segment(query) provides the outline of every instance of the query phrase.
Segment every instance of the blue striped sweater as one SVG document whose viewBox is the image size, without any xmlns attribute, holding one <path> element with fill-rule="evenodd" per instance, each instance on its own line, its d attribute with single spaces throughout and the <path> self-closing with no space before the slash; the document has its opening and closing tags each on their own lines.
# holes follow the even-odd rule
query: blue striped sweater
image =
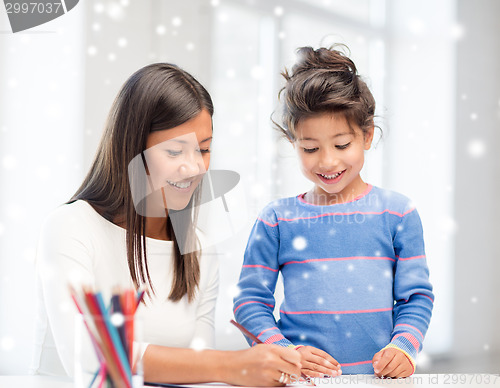
<svg viewBox="0 0 500 388">
<path fill-rule="evenodd" d="M 239 283 L 240 294 L 234 299 L 234 312 L 236 320 L 265 342 L 281 345 L 310 345 L 324 350 L 338 360 L 345 374 L 374 373 L 371 361 L 375 353 L 386 347 L 394 347 L 403 351 L 414 365 L 430 321 L 434 298 L 428 276 L 421 222 L 417 211 L 406 197 L 400 194 L 369 185 L 365 193 L 350 202 L 326 206 L 313 205 L 304 201 L 303 195 L 274 201 L 262 211 L 253 228 L 247 245 Z M 272 313 L 275 305 L 274 293 L 279 272 L 283 275 L 284 299 L 279 309 L 280 318 L 277 323 Z"/>
</svg>

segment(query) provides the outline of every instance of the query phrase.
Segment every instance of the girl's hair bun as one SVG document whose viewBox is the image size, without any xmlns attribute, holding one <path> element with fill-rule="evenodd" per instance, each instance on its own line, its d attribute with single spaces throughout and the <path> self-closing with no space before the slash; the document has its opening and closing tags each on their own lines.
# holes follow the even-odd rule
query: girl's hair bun
<svg viewBox="0 0 500 388">
<path fill-rule="evenodd" d="M 309 46 L 305 47 L 302 47 L 297 50 L 297 62 L 292 68 L 292 74 L 297 74 L 305 71 L 317 69 L 318 70 L 322 69 L 333 72 L 345 73 L 346 76 L 352 78 L 358 73 L 354 62 L 340 51 L 334 49 L 320 48 L 316 50 Z"/>
<path fill-rule="evenodd" d="M 372 127 L 375 109 L 375 102 L 371 93 L 366 84 L 358 74 L 354 62 L 341 51 L 334 48 L 341 46 L 349 50 L 346 46 L 338 45 L 330 48 L 324 48 L 314 49 L 308 46 L 299 48 L 297 52 L 297 60 L 289 72 L 286 68 L 282 73 L 287 82 L 279 95 L 282 105 L 281 125 L 275 122 L 279 130 L 291 141 L 295 140 L 295 127 L 299 121 L 315 114 L 328 112 L 335 113 L 343 113 L 351 124 L 356 124 L 364 133 Z"/>
</svg>

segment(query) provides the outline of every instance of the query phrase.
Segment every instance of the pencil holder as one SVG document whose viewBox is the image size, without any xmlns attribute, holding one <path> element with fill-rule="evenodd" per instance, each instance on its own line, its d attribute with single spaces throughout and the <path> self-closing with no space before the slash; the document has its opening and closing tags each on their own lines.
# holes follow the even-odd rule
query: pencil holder
<svg viewBox="0 0 500 388">
<path fill-rule="evenodd" d="M 142 351 L 141 347 L 142 341 L 142 321 L 140 317 L 132 315 L 123 315 L 121 312 L 101 315 L 87 315 L 77 314 L 75 321 L 75 369 L 74 376 L 76 388 L 99 388 L 103 387 L 124 388 L 136 388 L 143 387 Z"/>
</svg>

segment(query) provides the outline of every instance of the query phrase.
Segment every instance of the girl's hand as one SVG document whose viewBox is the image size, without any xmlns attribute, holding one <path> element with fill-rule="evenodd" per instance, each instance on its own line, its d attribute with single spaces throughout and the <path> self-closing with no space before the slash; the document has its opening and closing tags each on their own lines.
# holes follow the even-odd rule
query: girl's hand
<svg viewBox="0 0 500 388">
<path fill-rule="evenodd" d="M 342 374 L 340 365 L 332 356 L 320 349 L 310 346 L 302 346 L 295 350 L 301 354 L 302 372 L 309 377 L 317 377 L 321 378 L 325 375 L 334 377 Z"/>
<path fill-rule="evenodd" d="M 375 375 L 380 377 L 401 378 L 410 376 L 413 372 L 413 367 L 410 361 L 402 351 L 394 348 L 387 348 L 376 353 L 372 359 Z"/>
<path fill-rule="evenodd" d="M 226 369 L 229 374 L 223 381 L 235 385 L 250 386 L 283 386 L 288 383 L 299 381 L 301 368 L 300 355 L 296 350 L 275 345 L 259 344 L 251 348 L 240 351 L 230 352 L 231 359 L 227 360 Z"/>
</svg>

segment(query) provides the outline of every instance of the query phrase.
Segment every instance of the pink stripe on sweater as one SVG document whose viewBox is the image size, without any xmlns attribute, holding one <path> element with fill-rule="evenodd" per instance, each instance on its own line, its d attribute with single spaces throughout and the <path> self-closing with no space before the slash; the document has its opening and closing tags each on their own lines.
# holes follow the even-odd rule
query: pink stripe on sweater
<svg viewBox="0 0 500 388">
<path fill-rule="evenodd" d="M 425 258 L 427 256 L 423 255 L 418 255 L 420 256 L 416 256 L 405 258 L 401 258 L 398 256 L 395 257 L 399 258 L 397 259 L 403 261 L 417 259 Z"/>
<path fill-rule="evenodd" d="M 264 341 L 264 343 L 269 344 L 271 344 L 280 340 L 285 339 L 285 337 L 281 334 L 275 334 Z"/>
<path fill-rule="evenodd" d="M 358 257 L 353 257 L 331 258 L 309 259 L 301 261 L 290 261 L 283 264 L 283 265 L 294 264 L 301 264 L 310 262 L 314 262 L 319 261 L 317 262 L 326 261 L 337 261 L 358 260 L 387 260 L 395 262 L 396 260 L 392 258 L 386 257 L 377 257 L 379 256 L 371 257 L 362 256 Z"/>
<path fill-rule="evenodd" d="M 408 333 L 401 333 L 394 336 L 393 340 L 397 339 L 399 337 L 403 337 L 407 339 L 414 347 L 418 352 L 420 345 L 420 344 L 418 340 L 412 334 Z"/>
<path fill-rule="evenodd" d="M 433 299 L 429 296 L 425 294 L 421 293 L 415 293 L 415 295 L 420 295 L 426 297 L 434 303 L 434 299 Z"/>
<path fill-rule="evenodd" d="M 432 302 L 434 303 L 434 300 L 429 296 L 425 294 L 421 293 L 416 293 L 412 295 L 419 295 L 423 296 L 427 298 Z M 408 299 L 402 299 L 406 302 L 408 302 Z"/>
<path fill-rule="evenodd" d="M 241 307 L 247 304 L 255 303 L 259 303 L 267 306 L 271 308 L 274 308 L 274 305 L 273 305 L 258 301 L 249 301 L 241 304 L 236 307 L 233 312 L 234 313 Z"/>
<path fill-rule="evenodd" d="M 330 216 L 342 216 L 358 214 L 363 215 L 381 215 L 385 213 L 396 215 L 401 218 L 416 209 L 414 208 L 404 213 L 401 213 L 386 209 L 380 212 L 363 212 L 359 211 L 347 212 L 331 212 L 309 217 L 304 217 L 288 218 L 278 217 L 277 220 L 280 221 L 291 222 L 299 220 L 306 220 L 313 219 Z M 275 227 L 279 224 L 277 222 L 273 224 L 262 219 L 261 217 L 257 219 L 262 222 L 271 227 Z"/>
<path fill-rule="evenodd" d="M 246 268 L 263 268 L 274 272 L 278 272 L 278 269 L 274 269 L 266 266 L 260 265 L 244 265 L 241 267 Z"/>
<path fill-rule="evenodd" d="M 273 327 L 266 329 L 261 332 L 261 333 L 257 335 L 257 339 L 258 338 L 264 333 L 270 330 L 274 330 L 274 329 L 278 330 L 278 328 L 276 327 Z"/>
<path fill-rule="evenodd" d="M 274 224 L 272 224 L 259 217 L 258 216 L 258 220 L 262 222 L 271 227 L 274 227 L 278 225 L 278 222 L 277 222 Z"/>
<path fill-rule="evenodd" d="M 424 336 L 421 331 L 417 328 L 411 325 L 407 324 L 398 324 L 396 325 L 395 326 L 395 327 L 402 326 L 409 327 L 415 330 L 419 333 L 422 338 L 423 341 L 424 337 Z"/>
<path fill-rule="evenodd" d="M 339 311 L 323 311 L 319 310 L 311 311 L 288 311 L 280 310 L 280 313 L 293 315 L 304 314 L 351 314 L 368 313 L 379 312 L 392 311 L 392 307 L 387 308 L 375 309 L 361 310 Z"/>
<path fill-rule="evenodd" d="M 349 201 L 338 203 L 339 205 L 342 204 L 350 203 L 358 200 L 365 196 L 370 192 L 373 187 L 371 184 L 367 184 L 367 188 L 360 194 L 351 200 Z M 298 195 L 297 198 L 303 203 L 315 206 L 324 206 L 322 205 L 318 205 L 307 202 L 303 197 L 304 197 L 305 193 L 304 194 Z M 338 204 L 334 204 L 332 205 L 336 205 Z"/>
<path fill-rule="evenodd" d="M 368 364 L 372 363 L 372 360 L 366 360 L 368 361 L 363 361 L 351 363 L 341 363 L 341 367 L 346 367 L 359 365 Z"/>
</svg>

